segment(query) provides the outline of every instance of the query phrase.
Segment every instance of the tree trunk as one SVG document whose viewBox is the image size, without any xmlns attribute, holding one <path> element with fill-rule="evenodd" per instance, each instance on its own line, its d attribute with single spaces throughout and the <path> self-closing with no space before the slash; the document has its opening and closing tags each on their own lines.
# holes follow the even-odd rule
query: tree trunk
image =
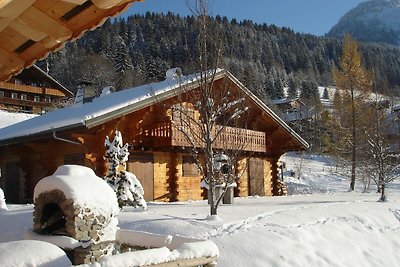
<svg viewBox="0 0 400 267">
<path fill-rule="evenodd" d="M 354 96 L 354 90 L 352 86 L 351 91 L 352 113 L 352 155 L 351 162 L 352 166 L 351 171 L 351 177 L 350 190 L 353 191 L 355 190 L 356 170 L 356 122 Z"/>
<path fill-rule="evenodd" d="M 387 198 L 386 200 L 385 189 L 385 184 L 386 183 L 382 182 L 381 189 L 381 194 L 380 201 L 385 202 L 386 202 Z"/>
</svg>

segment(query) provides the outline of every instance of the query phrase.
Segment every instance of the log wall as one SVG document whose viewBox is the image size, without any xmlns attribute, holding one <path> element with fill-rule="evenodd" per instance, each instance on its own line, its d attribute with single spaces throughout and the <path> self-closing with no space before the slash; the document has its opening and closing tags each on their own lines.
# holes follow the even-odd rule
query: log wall
<svg viewBox="0 0 400 267">
<path fill-rule="evenodd" d="M 201 175 L 193 176 L 183 176 L 182 154 L 178 154 L 177 157 L 176 166 L 177 188 L 177 201 L 194 200 L 202 200 L 203 198 L 202 194 L 203 190 L 200 186 L 202 177 Z"/>
<path fill-rule="evenodd" d="M 273 187 L 272 170 L 272 165 L 270 161 L 266 159 L 264 159 L 264 184 L 265 196 L 272 196 Z"/>
<path fill-rule="evenodd" d="M 173 186 L 170 186 L 171 181 L 173 183 L 174 170 L 173 170 L 171 153 L 156 152 L 154 155 L 154 200 L 167 202 L 171 200 L 172 194 L 171 189 L 173 189 Z M 172 180 L 171 178 L 172 175 Z"/>
<path fill-rule="evenodd" d="M 238 184 L 237 191 L 237 195 L 240 197 L 245 197 L 249 195 L 249 186 L 248 179 L 249 181 L 248 173 L 248 169 L 247 158 L 243 158 L 237 161 L 237 170 L 239 177 L 239 179 L 237 183 Z"/>
</svg>

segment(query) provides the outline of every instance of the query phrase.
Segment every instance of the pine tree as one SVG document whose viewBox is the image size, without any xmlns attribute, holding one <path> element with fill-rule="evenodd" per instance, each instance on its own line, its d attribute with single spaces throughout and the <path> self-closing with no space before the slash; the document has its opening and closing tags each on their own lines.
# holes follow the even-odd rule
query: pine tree
<svg viewBox="0 0 400 267">
<path fill-rule="evenodd" d="M 292 74 L 289 78 L 288 83 L 288 91 L 287 93 L 289 98 L 294 98 L 298 97 L 298 86 L 296 81 Z"/>
<path fill-rule="evenodd" d="M 323 93 L 322 98 L 328 100 L 329 100 L 329 93 L 327 87 L 325 87 Z"/>
<path fill-rule="evenodd" d="M 119 90 L 127 88 L 132 85 L 132 73 L 133 67 L 131 59 L 129 55 L 128 50 L 123 37 L 118 35 L 116 39 L 116 50 L 113 58 L 114 60 L 114 65 L 117 76 L 116 88 Z"/>
<path fill-rule="evenodd" d="M 359 145 L 360 140 L 358 140 L 357 128 L 358 128 L 357 116 L 359 116 L 359 103 L 363 101 L 366 93 L 370 91 L 371 83 L 367 72 L 364 68 L 361 61 L 361 55 L 358 47 L 358 43 L 352 39 L 350 35 L 346 35 L 344 38 L 344 44 L 342 53 L 340 57 L 339 69 L 334 68 L 333 73 L 334 79 L 338 89 L 343 90 L 347 93 L 342 96 L 344 100 L 348 102 L 349 112 L 349 121 L 351 136 L 349 142 L 351 150 L 351 177 L 350 190 L 354 192 L 355 186 L 356 176 L 357 148 Z"/>
<path fill-rule="evenodd" d="M 105 141 L 106 153 L 103 159 L 107 160 L 108 172 L 104 178 L 116 193 L 120 209 L 121 208 L 126 205 L 147 209 L 147 205 L 143 197 L 144 191 L 140 182 L 135 175 L 127 171 L 126 170 L 126 162 L 129 156 L 128 144 L 123 144 L 122 136 L 120 132 L 116 131 L 112 143 L 107 135 Z"/>
</svg>

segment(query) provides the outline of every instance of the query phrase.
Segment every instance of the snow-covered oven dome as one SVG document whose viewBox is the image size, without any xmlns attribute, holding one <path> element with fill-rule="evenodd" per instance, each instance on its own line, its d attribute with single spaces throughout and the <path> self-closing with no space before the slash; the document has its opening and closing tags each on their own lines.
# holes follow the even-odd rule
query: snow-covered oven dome
<svg viewBox="0 0 400 267">
<path fill-rule="evenodd" d="M 34 231 L 40 234 L 53 235 L 63 235 L 71 237 L 80 242 L 88 242 L 87 245 L 115 240 L 115 235 L 117 228 L 118 221 L 116 217 L 119 212 L 118 202 L 115 193 L 105 181 L 97 176 L 90 168 L 72 165 L 65 165 L 59 167 L 53 175 L 43 178 L 36 186 L 34 192 Z"/>
</svg>

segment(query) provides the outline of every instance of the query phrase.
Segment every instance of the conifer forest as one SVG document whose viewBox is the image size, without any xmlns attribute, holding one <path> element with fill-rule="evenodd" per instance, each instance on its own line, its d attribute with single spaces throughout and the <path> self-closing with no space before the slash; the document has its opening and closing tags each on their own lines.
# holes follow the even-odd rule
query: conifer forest
<svg viewBox="0 0 400 267">
<path fill-rule="evenodd" d="M 100 88 L 111 85 L 118 89 L 122 89 L 165 79 L 165 71 L 172 67 L 180 67 L 185 74 L 196 72 L 198 22 L 195 16 L 180 17 L 171 13 L 163 14 L 148 13 L 144 15 L 137 15 L 106 21 L 103 26 L 91 32 L 87 32 L 84 37 L 51 55 L 38 64 L 69 89 L 75 91 L 80 83 L 89 82 Z M 247 20 L 241 21 L 229 20 L 225 17 L 216 16 L 209 19 L 210 28 L 217 29 L 213 34 L 220 44 L 223 56 L 222 68 L 227 69 L 264 101 L 281 98 L 285 86 L 289 88 L 289 93 L 301 92 L 304 96 L 311 96 L 316 93 L 315 85 L 326 86 L 333 85 L 332 70 L 333 66 L 338 64 L 342 48 L 342 39 L 331 38 L 297 33 L 288 28 L 264 24 L 257 24 Z M 360 46 L 363 63 L 368 70 L 373 68 L 374 80 L 378 85 L 376 91 L 398 94 L 400 83 L 400 47 L 374 43 L 362 43 Z"/>
</svg>

